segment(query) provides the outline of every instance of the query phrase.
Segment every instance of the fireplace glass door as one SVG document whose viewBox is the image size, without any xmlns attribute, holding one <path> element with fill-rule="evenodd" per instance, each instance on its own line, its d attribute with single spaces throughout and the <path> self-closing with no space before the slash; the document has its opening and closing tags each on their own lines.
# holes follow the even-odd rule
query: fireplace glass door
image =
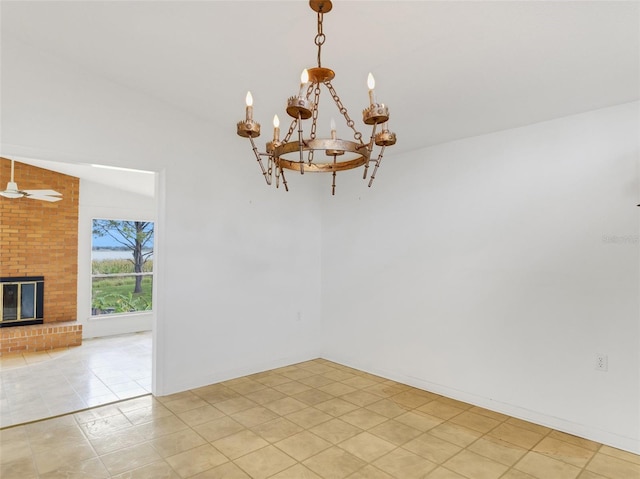
<svg viewBox="0 0 640 479">
<path fill-rule="evenodd" d="M 0 310 L 0 326 L 32 324 L 37 324 L 42 323 L 43 295 L 43 288 L 44 282 L 42 277 L 24 277 L 22 278 L 0 278 L 0 302 L 3 306 Z"/>
</svg>

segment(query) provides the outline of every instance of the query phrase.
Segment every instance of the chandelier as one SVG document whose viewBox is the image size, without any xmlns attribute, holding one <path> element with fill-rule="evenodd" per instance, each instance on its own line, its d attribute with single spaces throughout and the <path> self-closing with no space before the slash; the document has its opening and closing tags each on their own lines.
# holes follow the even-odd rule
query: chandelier
<svg viewBox="0 0 640 479">
<path fill-rule="evenodd" d="M 302 175 L 306 172 L 332 173 L 332 195 L 335 194 L 337 172 L 363 167 L 363 179 L 367 179 L 370 162 L 373 166 L 368 185 L 371 187 L 387 146 L 396 144 L 396 134 L 388 130 L 389 110 L 385 104 L 377 102 L 375 91 L 375 80 L 370 72 L 367 81 L 369 92 L 369 106 L 363 110 L 363 122 L 372 127 L 369 141 L 364 143 L 362 133 L 358 131 L 331 82 L 335 75 L 334 71 L 321 65 L 321 51 L 326 38 L 323 32 L 323 15 L 333 8 L 330 0 L 310 0 L 310 6 L 317 14 L 317 34 L 315 38 L 317 49 L 317 67 L 305 69 L 301 76 L 300 88 L 298 94 L 289 98 L 287 102 L 286 113 L 293 119 L 283 139 L 281 141 L 278 115 L 274 116 L 274 129 L 273 140 L 266 144 L 266 152 L 259 152 L 254 139 L 260 136 L 260 124 L 253 120 L 253 98 L 249 91 L 246 97 L 246 116 L 244 120 L 237 123 L 237 134 L 250 140 L 253 151 L 267 184 L 279 187 L 281 181 L 287 192 L 288 186 L 284 170 L 298 171 Z M 322 138 L 317 136 L 318 111 L 322 84 L 327 88 L 340 113 L 344 118 L 347 127 L 353 131 L 353 140 L 337 139 L 335 120 L 331 119 L 329 138 Z M 310 133 L 306 136 L 303 127 L 303 121 L 311 119 Z M 374 146 L 379 147 L 377 156 L 374 155 Z M 266 169 L 263 161 L 263 157 L 267 158 Z"/>
</svg>

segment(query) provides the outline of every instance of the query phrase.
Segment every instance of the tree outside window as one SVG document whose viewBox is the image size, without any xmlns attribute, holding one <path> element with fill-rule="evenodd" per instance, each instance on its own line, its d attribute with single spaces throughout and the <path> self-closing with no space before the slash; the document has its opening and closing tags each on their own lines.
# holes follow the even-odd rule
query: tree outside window
<svg viewBox="0 0 640 479">
<path fill-rule="evenodd" d="M 123 313 L 133 313 L 152 309 L 153 246 L 154 234 L 154 222 L 98 219 L 93 219 L 92 229 L 92 316 Z"/>
</svg>

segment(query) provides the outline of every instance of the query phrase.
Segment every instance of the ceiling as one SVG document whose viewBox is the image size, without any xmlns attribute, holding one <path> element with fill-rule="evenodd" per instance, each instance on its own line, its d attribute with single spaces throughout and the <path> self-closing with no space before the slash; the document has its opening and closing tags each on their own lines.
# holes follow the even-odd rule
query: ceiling
<svg viewBox="0 0 640 479">
<path fill-rule="evenodd" d="M 636 1 L 609 2 L 563 1 L 334 1 L 333 10 L 324 17 L 323 65 L 336 71 L 334 86 L 357 125 L 361 125 L 361 112 L 368 102 L 366 79 L 368 71 L 375 73 L 378 101 L 388 104 L 391 114 L 390 128 L 399 135 L 395 150 L 407 151 L 444 142 L 520 126 L 640 99 L 640 3 Z M 301 69 L 316 65 L 316 17 L 306 1 L 88 1 L 76 2 L 2 1 L 2 37 L 16 40 L 83 67 L 94 74 L 147 95 L 229 131 L 230 141 L 235 141 L 235 123 L 243 118 L 245 91 L 252 90 L 256 117 L 265 130 L 275 112 L 283 119 L 286 99 L 297 92 Z M 338 136 L 351 136 L 345 126 L 338 126 Z M 324 107 L 337 116 L 337 111 L 327 103 Z M 331 101 L 325 91 L 322 102 Z"/>
</svg>

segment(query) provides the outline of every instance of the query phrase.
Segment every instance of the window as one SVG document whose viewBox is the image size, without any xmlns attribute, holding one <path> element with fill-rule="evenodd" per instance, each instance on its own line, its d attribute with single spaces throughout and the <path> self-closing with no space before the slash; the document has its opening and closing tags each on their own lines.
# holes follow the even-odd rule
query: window
<svg viewBox="0 0 640 479">
<path fill-rule="evenodd" d="M 94 219 L 92 226 L 92 300 L 91 315 L 96 316 L 139 312 L 152 309 L 153 252 L 154 222 Z"/>
</svg>

